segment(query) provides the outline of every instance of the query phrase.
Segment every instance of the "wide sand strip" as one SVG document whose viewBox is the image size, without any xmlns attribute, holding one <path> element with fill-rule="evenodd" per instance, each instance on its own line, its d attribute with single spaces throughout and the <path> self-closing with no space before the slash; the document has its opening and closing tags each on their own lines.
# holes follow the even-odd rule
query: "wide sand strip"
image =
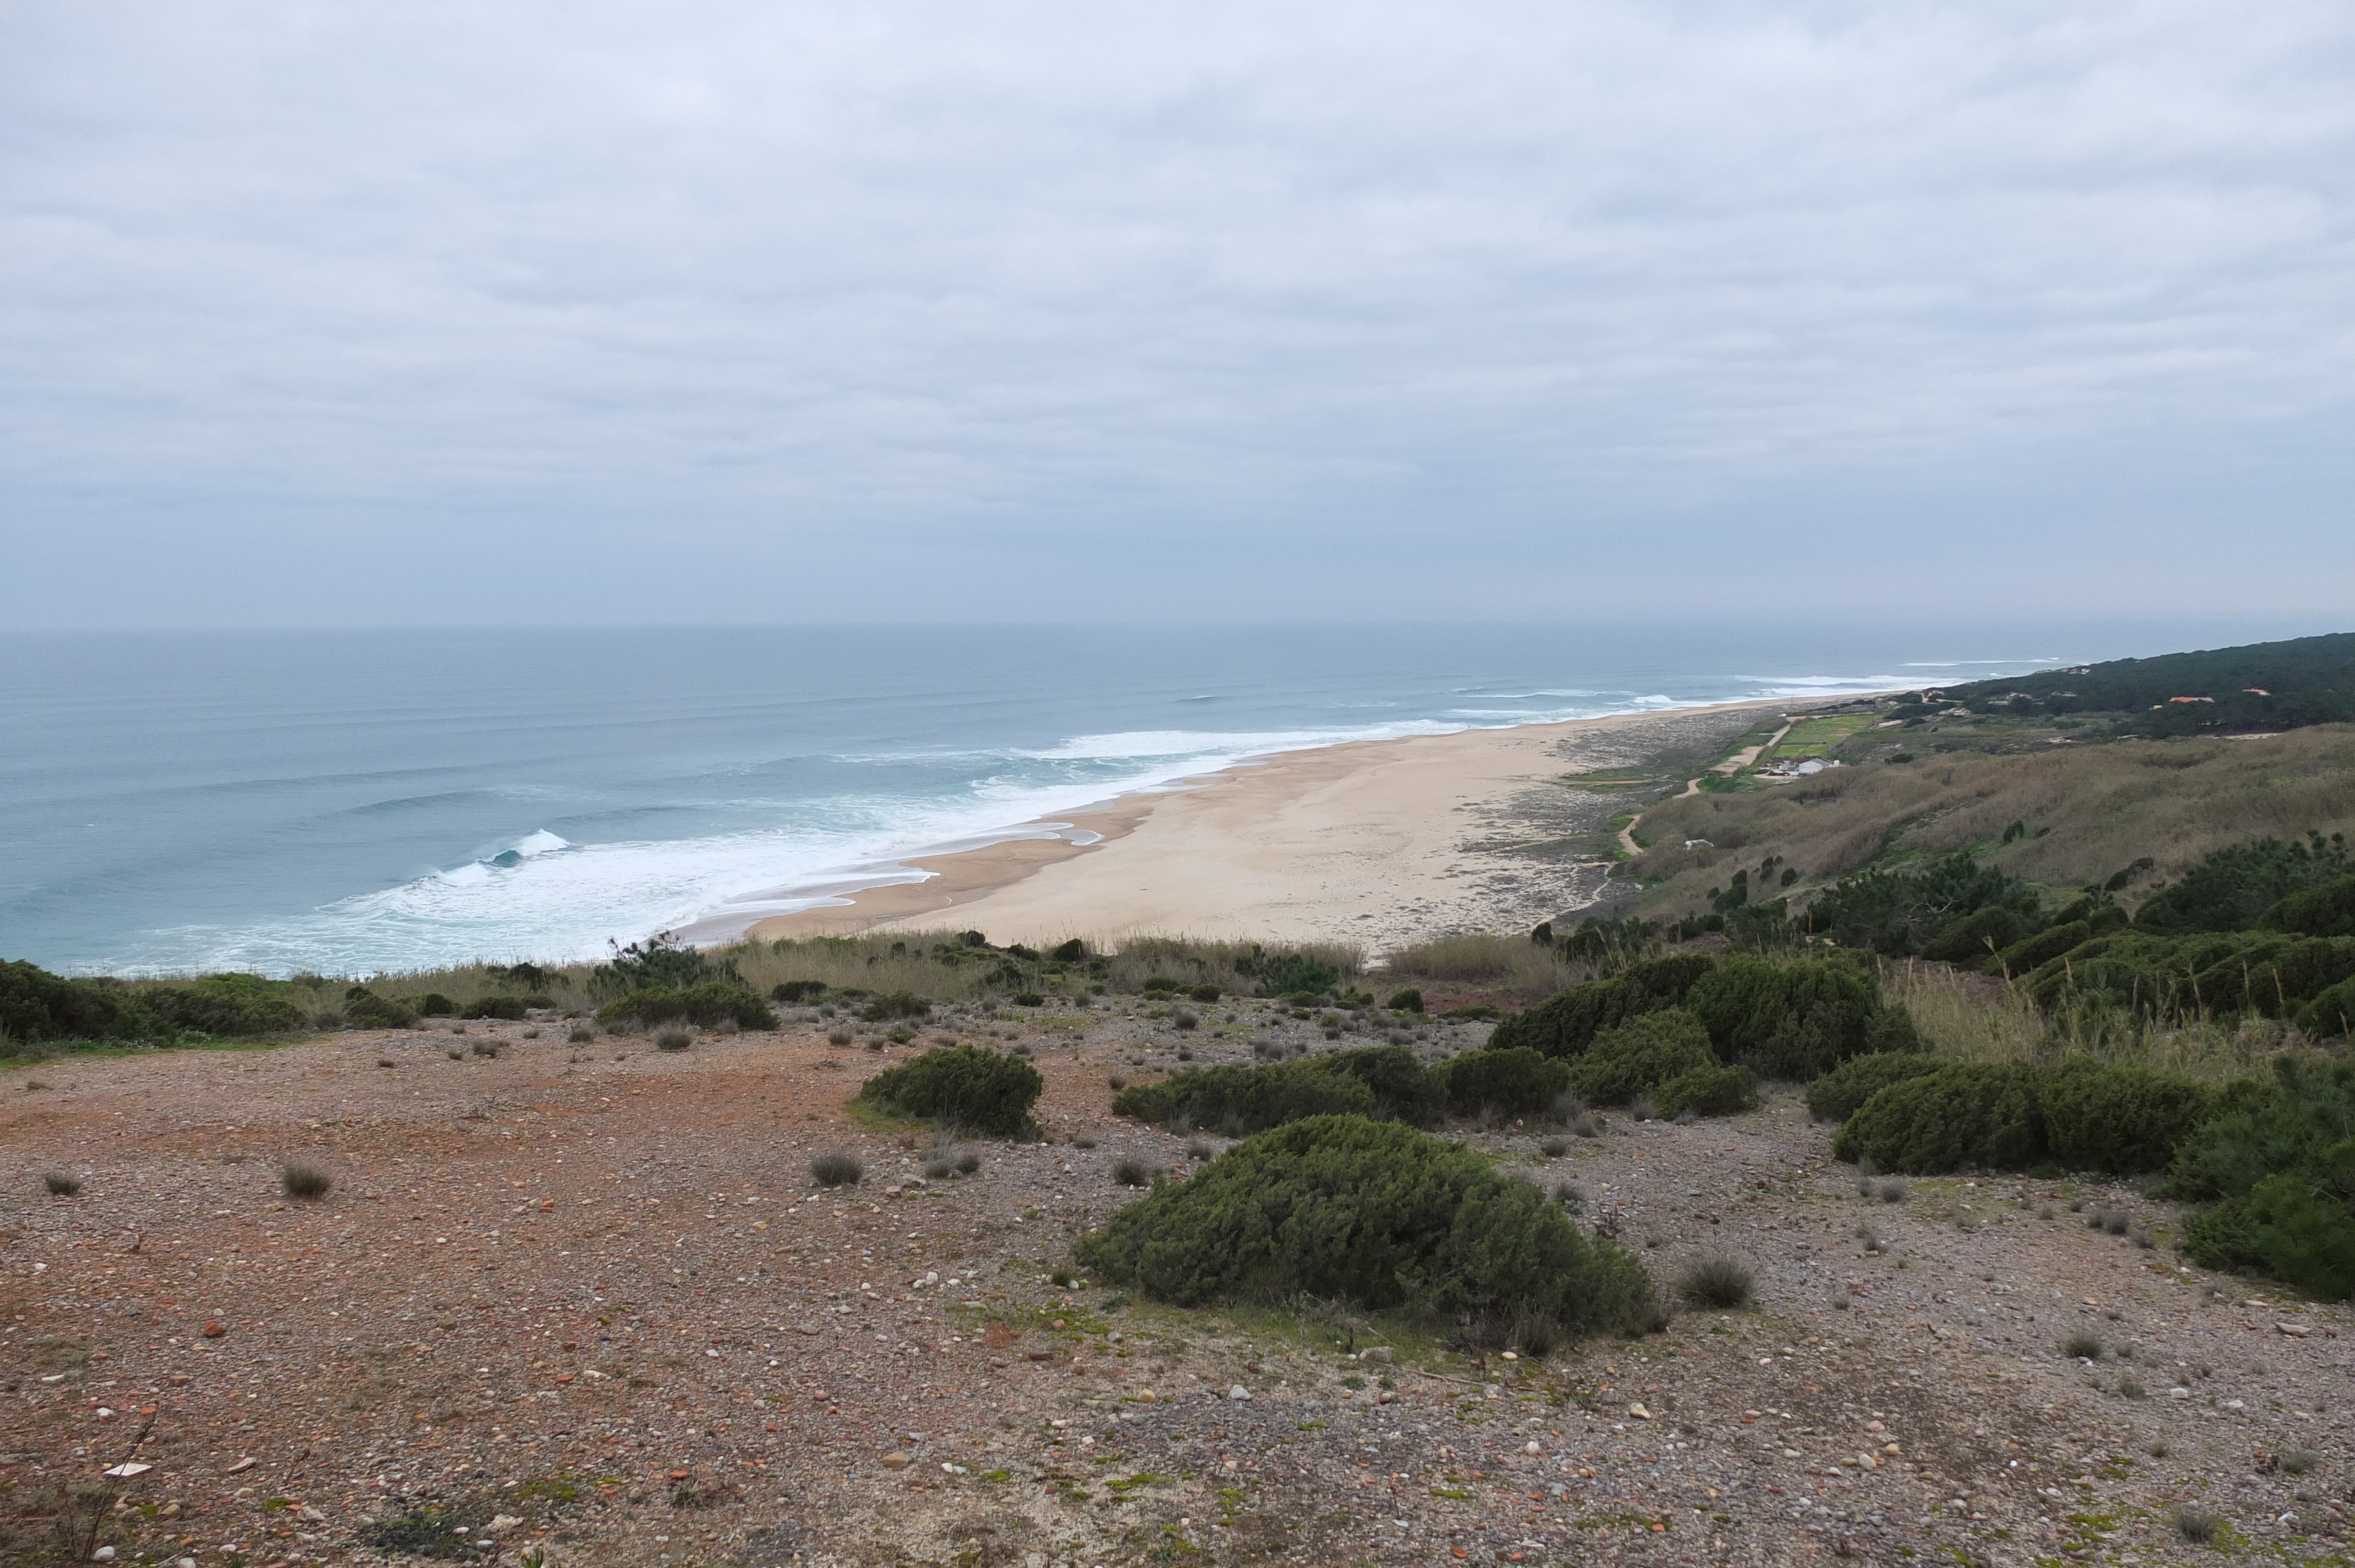
<svg viewBox="0 0 2355 1568">
<path fill-rule="evenodd" d="M 1569 772 L 1633 765 L 1741 730 L 1753 709 L 1791 706 L 1778 700 L 1342 745 L 1285 753 L 1202 778 L 1179 792 L 1131 796 L 1065 821 L 1103 838 L 1088 844 L 1036 837 L 903 863 L 936 874 L 931 880 L 850 894 L 851 904 L 770 918 L 751 928 L 758 939 L 882 929 L 979 928 L 994 941 L 1047 946 L 1075 935 L 1108 941 L 1154 934 L 1282 942 L 1350 940 L 1375 951 L 1455 929 L 1514 929 L 1596 901 L 1609 867 L 1583 837 L 1627 802 L 1558 783 Z"/>
</svg>

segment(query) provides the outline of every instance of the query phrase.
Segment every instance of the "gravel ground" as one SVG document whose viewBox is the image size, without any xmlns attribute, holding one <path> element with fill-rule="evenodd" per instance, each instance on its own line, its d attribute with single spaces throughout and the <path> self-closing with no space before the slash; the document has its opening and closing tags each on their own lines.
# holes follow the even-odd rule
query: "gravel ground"
<svg viewBox="0 0 2355 1568">
<path fill-rule="evenodd" d="M 0 1560 L 294 1563 L 427 1560 L 550 1563 L 1089 1565 L 1139 1563 L 2026 1563 L 2203 1561 L 2173 1520 L 2187 1499 L 2222 1519 L 2221 1547 L 2265 1561 L 2344 1563 L 2348 1314 L 2187 1268 L 2164 1244 L 2174 1214 L 2125 1189 L 2014 1179 L 1922 1181 L 1864 1196 L 1788 1095 L 1749 1117 L 1678 1127 L 1622 1118 L 1549 1160 L 1540 1128 L 1465 1135 L 1550 1187 L 1562 1180 L 1667 1282 L 1704 1252 L 1728 1251 L 1755 1269 L 1754 1308 L 1682 1313 L 1666 1333 L 1508 1361 L 1322 1312 L 1178 1313 L 1055 1279 L 1074 1235 L 1135 1195 L 1112 1182 L 1120 1158 L 1187 1171 L 1187 1141 L 1112 1118 L 1110 1078 L 1147 1064 L 1245 1059 L 1255 1041 L 1325 1050 L 1321 1031 L 1254 1004 L 1210 1006 L 1191 1035 L 1124 1005 L 1058 1019 L 951 1019 L 927 1034 L 1025 1046 L 1046 1073 L 1045 1143 L 971 1145 L 977 1172 L 926 1181 L 921 1137 L 854 1118 L 845 1104 L 877 1062 L 924 1047 L 835 1048 L 810 1014 L 776 1034 L 705 1037 L 672 1054 L 636 1036 L 568 1044 L 561 1029 L 343 1034 L 287 1049 L 69 1059 L 6 1075 L 0 1110 Z M 311 1160 L 336 1178 L 324 1201 L 285 1199 L 279 1170 Z M 816 1188 L 809 1160 L 842 1150 L 868 1166 L 858 1187 Z M 1480 1025 L 1412 1036 L 1433 1054 L 1477 1043 Z M 2080 1331 L 2103 1341 L 2099 1361 L 2058 1353 Z M 78 1197 L 45 1193 L 50 1171 L 80 1177 Z M 2086 1223 L 2116 1210 L 2128 1234 Z"/>
</svg>

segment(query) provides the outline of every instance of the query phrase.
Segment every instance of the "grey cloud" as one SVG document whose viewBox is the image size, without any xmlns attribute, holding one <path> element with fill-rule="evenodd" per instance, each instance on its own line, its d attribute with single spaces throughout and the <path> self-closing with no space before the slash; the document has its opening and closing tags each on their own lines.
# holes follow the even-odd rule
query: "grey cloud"
<svg viewBox="0 0 2355 1568">
<path fill-rule="evenodd" d="M 1080 589 L 1152 582 L 1135 605 L 1177 614 L 1298 611 L 1297 575 L 1441 610 L 1539 612 L 1610 574 L 1678 563 L 1687 602 L 1706 609 L 1840 571 L 1979 603 L 2335 609 L 2355 586 L 2350 528 L 2355 23 L 2339 5 L 2175 4 L 993 6 L 20 5 L 0 26 L 0 540 L 23 567 L 0 584 L 7 621 L 492 615 L 756 618 L 853 612 L 1104 614 L 1101 599 L 1039 599 L 1040 571 Z M 2303 569 L 2186 558 L 2253 524 Z M 2019 552 L 2057 569 L 2023 584 Z"/>
</svg>

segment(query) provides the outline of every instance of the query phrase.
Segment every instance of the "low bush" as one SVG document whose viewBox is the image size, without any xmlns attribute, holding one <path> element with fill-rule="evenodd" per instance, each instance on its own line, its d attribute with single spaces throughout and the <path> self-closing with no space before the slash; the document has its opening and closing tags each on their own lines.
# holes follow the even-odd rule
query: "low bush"
<svg viewBox="0 0 2355 1568">
<path fill-rule="evenodd" d="M 1186 992 L 1190 999 L 1199 1003 L 1207 1004 L 1218 1002 L 1223 993 L 1219 986 L 1206 983 L 1193 986 Z"/>
<path fill-rule="evenodd" d="M 1873 1038 L 1872 1026 L 1882 1012 L 1873 982 L 1847 960 L 1809 959 L 1781 965 L 1753 958 L 1730 959 L 1696 981 L 1685 1001 L 1721 1059 L 1748 1065 L 1764 1077 L 1808 1080 L 1828 1072 L 1840 1062 L 1888 1044 Z"/>
<path fill-rule="evenodd" d="M 1526 1046 L 1470 1051 L 1454 1057 L 1441 1066 L 1448 1110 L 1460 1116 L 1489 1113 L 1526 1115 L 1548 1110 L 1571 1084 L 1571 1065 Z"/>
<path fill-rule="evenodd" d="M 379 996 L 366 986 L 355 985 L 346 991 L 342 1009 L 346 1022 L 357 1028 L 405 1028 L 413 1024 L 419 1016 L 415 1010 L 401 1001 Z"/>
<path fill-rule="evenodd" d="M 1501 1019 L 1487 1043 L 1492 1049 L 1531 1048 L 1550 1056 L 1565 1057 L 1582 1054 L 1600 1033 L 1639 1015 L 1682 1004 L 1694 986 L 1716 967 L 1716 959 L 1705 954 L 1678 954 L 1634 965 L 1616 977 L 1572 987 L 1518 1014 Z"/>
<path fill-rule="evenodd" d="M 1656 1107 L 1661 1115 L 1674 1119 L 1689 1114 L 1700 1117 L 1729 1116 L 1756 1108 L 1761 1104 L 1755 1078 L 1748 1069 L 1736 1065 L 1712 1065 L 1692 1069 L 1661 1085 L 1653 1094 Z"/>
<path fill-rule="evenodd" d="M 2064 1168 L 2130 1175 L 2167 1169 L 2179 1145 L 2213 1113 L 2215 1096 L 2207 1086 L 2192 1080 L 2137 1066 L 2075 1062 L 2045 1071 L 2038 1086 L 2050 1160 Z"/>
<path fill-rule="evenodd" d="M 1377 1095 L 1368 1083 L 1348 1073 L 1327 1070 L 1327 1059 L 1253 1066 L 1224 1065 L 1182 1071 L 1157 1084 L 1134 1086 L 1118 1094 L 1112 1104 L 1115 1113 L 1169 1127 L 1204 1127 L 1233 1138 L 1310 1117 L 1372 1113 Z"/>
<path fill-rule="evenodd" d="M 1639 1261 L 1606 1240 L 1590 1238 L 1532 1185 L 1503 1176 L 1476 1153 L 1402 1126 L 1351 1117 L 1321 1117 L 1287 1125 L 1238 1145 L 1183 1182 L 1163 1184 L 1079 1245 L 1080 1260 L 1106 1278 L 1178 1305 L 1273 1300 L 1305 1295 L 1429 1319 L 1471 1314 L 1489 1320 L 1541 1319 L 1572 1331 L 1627 1328 L 1652 1290 Z"/>
<path fill-rule="evenodd" d="M 2255 1270 L 2323 1297 L 2343 1298 L 2355 1290 L 2355 1160 L 2350 1160 L 2347 1128 L 2355 1123 L 2355 1061 L 2341 1059 L 2313 1065 L 2287 1056 L 2275 1060 L 2275 1079 L 2271 1085 L 2230 1086 L 2220 1094 L 2215 1114 L 2181 1143 L 2169 1174 L 2169 1193 L 2179 1199 L 2214 1202 L 2186 1227 L 2186 1250 L 2194 1261 L 2209 1267 Z"/>
<path fill-rule="evenodd" d="M 1374 1097 L 1367 1114 L 1427 1128 L 1437 1124 L 1446 1104 L 1447 1086 L 1442 1075 L 1426 1066 L 1409 1048 L 1398 1045 L 1381 1045 L 1338 1051 L 1315 1060 L 1313 1065 L 1325 1072 L 1348 1075 L 1366 1085 Z"/>
<path fill-rule="evenodd" d="M 526 1002 L 522 998 L 500 995 L 489 995 L 478 999 L 464 1009 L 458 1016 L 469 1019 L 518 1021 L 525 1017 L 527 1010 Z"/>
<path fill-rule="evenodd" d="M 1997 1169 L 2020 1169 L 2042 1160 L 2045 1136 L 2033 1068 L 2007 1065 L 1952 1065 L 1883 1087 L 1864 1102 L 1834 1136 L 1833 1153 L 1843 1160 L 1870 1160 L 1879 1169 L 1922 1174 L 1943 1172 L 1968 1165 Z"/>
<path fill-rule="evenodd" d="M 928 1119 L 992 1136 L 1018 1137 L 1030 1129 L 1029 1111 L 1043 1089 L 1043 1079 L 1034 1065 L 1018 1057 L 965 1045 L 934 1049 L 867 1080 L 858 1098 L 897 1115 Z"/>
<path fill-rule="evenodd" d="M 692 1035 L 688 1031 L 673 1028 L 667 1028 L 658 1032 L 655 1037 L 655 1043 L 658 1050 L 672 1053 L 686 1051 L 691 1047 L 693 1041 Z"/>
<path fill-rule="evenodd" d="M 837 1151 L 819 1155 L 812 1160 L 810 1166 L 813 1178 L 818 1184 L 828 1188 L 857 1184 L 863 1179 L 864 1168 L 860 1161 L 847 1153 Z"/>
<path fill-rule="evenodd" d="M 318 1166 L 304 1161 L 290 1161 L 281 1171 L 281 1186 L 286 1195 L 298 1201 L 312 1202 L 325 1197 L 334 1185 L 332 1175 Z"/>
<path fill-rule="evenodd" d="M 822 996 L 828 989 L 827 982 L 811 980 L 798 980 L 780 982 L 772 987 L 768 999 L 773 1002 L 787 1005 L 798 1005 Z"/>
<path fill-rule="evenodd" d="M 1966 915 L 1938 931 L 1921 949 L 1923 959 L 1974 967 L 2033 933 L 2033 917 L 2021 910 L 2007 906 L 1990 906 Z"/>
<path fill-rule="evenodd" d="M 2296 1025 L 2302 1033 L 2315 1039 L 2328 1039 L 2355 1035 L 2355 980 L 2350 980 L 2329 988 L 2300 1009 L 2296 1017 Z"/>
<path fill-rule="evenodd" d="M 139 998 L 149 1010 L 177 1030 L 224 1037 L 251 1037 L 290 1033 L 303 1030 L 308 1022 L 299 1008 L 283 994 L 285 984 L 246 974 L 222 974 L 203 977 L 185 983 L 149 988 Z"/>
<path fill-rule="evenodd" d="M 2281 931 L 2313 938 L 2355 937 L 2355 876 L 2350 874 L 2289 895 L 2272 906 L 2256 922 L 2257 928 Z"/>
<path fill-rule="evenodd" d="M 456 1004 L 445 995 L 437 991 L 429 991 L 415 1001 L 415 1010 L 421 1017 L 451 1017 L 456 1014 Z"/>
<path fill-rule="evenodd" d="M 44 1174 L 43 1181 L 45 1189 L 51 1196 L 74 1197 L 79 1195 L 82 1188 L 81 1181 L 70 1172 L 53 1171 Z"/>
<path fill-rule="evenodd" d="M 117 983 L 67 980 L 23 960 L 0 961 L 0 1052 L 15 1044 L 62 1040 L 121 1040 L 147 1038 L 168 1031 L 131 990 Z"/>
<path fill-rule="evenodd" d="M 1599 1033 L 1585 1052 L 1570 1065 L 1569 1079 L 1586 1098 L 1604 1105 L 1624 1104 L 1689 1072 L 1719 1065 L 1708 1032 L 1695 1014 L 1680 1008 L 1647 1013 Z"/>
<path fill-rule="evenodd" d="M 1419 1014 L 1424 1012 L 1424 1002 L 1421 991 L 1415 988 L 1405 988 L 1393 992 L 1385 1004 L 1388 1010 Z"/>
<path fill-rule="evenodd" d="M 630 1021 L 647 1026 L 680 1021 L 706 1027 L 730 1021 L 742 1029 L 773 1030 L 778 1026 L 777 1017 L 766 1001 L 750 989 L 729 981 L 709 981 L 683 990 L 651 988 L 631 992 L 600 1008 L 596 1019 L 604 1024 Z"/>
<path fill-rule="evenodd" d="M 1679 1275 L 1677 1281 L 1678 1293 L 1690 1306 L 1719 1310 L 1732 1310 L 1749 1306 L 1754 1298 L 1754 1277 L 1747 1265 L 1731 1254 L 1720 1252 L 1707 1255 L 1689 1264 Z"/>
<path fill-rule="evenodd" d="M 1844 1122 L 1869 1098 L 1890 1085 L 1937 1070 L 1943 1064 L 1927 1054 L 1907 1052 L 1879 1052 L 1853 1057 L 1807 1085 L 1806 1102 L 1811 1117 L 1819 1121 Z"/>
<path fill-rule="evenodd" d="M 1114 1162 L 1112 1176 L 1115 1184 L 1131 1188 L 1142 1188 L 1150 1187 L 1160 1171 L 1145 1161 L 1135 1158 L 1124 1158 Z"/>
<path fill-rule="evenodd" d="M 867 1022 L 881 1022 L 904 1019 L 920 1021 L 930 1017 L 932 1002 L 905 990 L 881 993 L 869 998 L 860 1009 L 858 1016 Z"/>
</svg>

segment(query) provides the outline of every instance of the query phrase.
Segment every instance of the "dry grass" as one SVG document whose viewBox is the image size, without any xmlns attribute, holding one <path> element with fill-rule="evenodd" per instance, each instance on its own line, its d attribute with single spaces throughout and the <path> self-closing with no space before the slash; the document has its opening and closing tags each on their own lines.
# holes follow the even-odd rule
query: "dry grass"
<svg viewBox="0 0 2355 1568">
<path fill-rule="evenodd" d="M 1700 906 L 1707 889 L 1772 852 L 1802 872 L 1801 891 L 1857 869 L 1884 853 L 1977 852 L 1990 863 L 2032 882 L 2067 890 L 2104 879 L 2147 853 L 2159 863 L 2145 887 L 2179 874 L 2214 849 L 2252 838 L 2355 830 L 2355 726 L 2328 725 L 2255 740 L 2130 741 L 2060 748 L 2039 755 L 1922 754 L 1914 763 L 1838 768 L 1795 785 L 1665 801 L 1646 815 L 1636 835 L 1647 848 L 1634 868 L 1653 887 L 1644 902 L 1647 912 L 1682 913 Z M 1998 842 L 2014 821 L 2027 829 L 2011 845 Z M 1686 840 L 1710 841 L 1688 851 Z"/>
<path fill-rule="evenodd" d="M 2225 1023 L 2199 1019 L 2162 1023 L 2104 1014 L 2048 1016 L 2005 980 L 1910 960 L 1891 966 L 1888 981 L 1937 1054 L 1961 1061 L 2050 1063 L 2080 1055 L 2214 1080 L 2269 1076 L 2271 1058 L 2292 1042 L 2291 1031 L 2279 1021 L 2253 1016 Z"/>
<path fill-rule="evenodd" d="M 1383 985 L 1444 985 L 1539 1000 L 1588 977 L 1586 967 L 1564 961 L 1555 950 L 1539 946 L 1522 935 L 1458 934 L 1390 951 L 1384 959 Z"/>
</svg>

